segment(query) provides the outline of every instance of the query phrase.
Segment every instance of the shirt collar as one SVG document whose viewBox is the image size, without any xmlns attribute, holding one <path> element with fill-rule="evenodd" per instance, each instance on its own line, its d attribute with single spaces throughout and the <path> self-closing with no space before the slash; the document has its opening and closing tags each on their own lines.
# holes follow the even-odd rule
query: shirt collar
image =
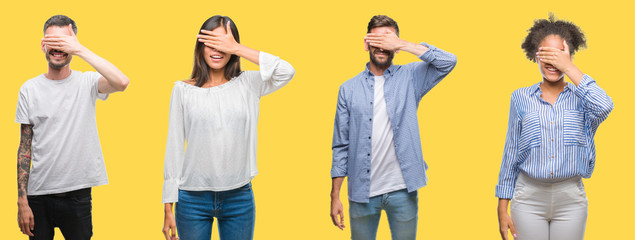
<svg viewBox="0 0 635 240">
<path fill-rule="evenodd" d="M 541 92 L 540 86 L 541 82 L 538 82 L 530 87 L 531 92 L 540 96 Z M 575 89 L 575 85 L 571 83 L 567 82 L 567 83 L 564 87 L 563 92 L 567 92 L 569 90 L 574 91 Z"/>
<path fill-rule="evenodd" d="M 390 67 L 386 70 L 384 72 L 384 76 L 388 75 L 392 77 L 392 76 L 396 71 L 398 67 L 398 66 L 393 63 L 392 63 Z M 364 72 L 367 77 L 374 77 L 374 75 L 369 69 L 370 62 L 367 62 L 366 65 Z"/>
</svg>

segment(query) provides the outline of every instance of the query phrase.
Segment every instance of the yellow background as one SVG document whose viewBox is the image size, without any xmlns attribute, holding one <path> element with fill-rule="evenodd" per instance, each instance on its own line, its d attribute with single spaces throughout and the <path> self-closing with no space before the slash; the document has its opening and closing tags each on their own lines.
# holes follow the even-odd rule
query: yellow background
<svg viewBox="0 0 635 240">
<path fill-rule="evenodd" d="M 19 141 L 19 124 L 14 122 L 18 90 L 23 82 L 46 71 L 46 61 L 39 47 L 43 23 L 54 14 L 66 14 L 78 23 L 80 42 L 121 69 L 132 81 L 125 93 L 114 93 L 106 102 L 98 101 L 98 126 L 110 181 L 109 185 L 93 188 L 94 239 L 162 239 L 163 209 L 161 202 L 164 150 L 167 132 L 169 100 L 173 82 L 188 78 L 191 71 L 196 33 L 204 20 L 215 14 L 230 15 L 237 25 L 244 45 L 280 56 L 296 68 L 296 76 L 288 86 L 262 99 L 259 128 L 258 151 L 259 174 L 253 181 L 257 210 L 255 239 L 350 239 L 345 185 L 342 197 L 346 210 L 346 231 L 340 231 L 332 225 L 329 215 L 329 204 L 332 128 L 339 85 L 362 70 L 369 57 L 361 44 L 369 19 L 376 14 L 388 14 L 399 23 L 402 38 L 414 42 L 427 42 L 458 55 L 458 65 L 452 73 L 423 99 L 419 112 L 424 157 L 430 166 L 428 186 L 420 190 L 418 239 L 499 239 L 494 193 L 507 126 L 510 93 L 515 89 L 541 81 L 537 66 L 524 58 L 520 45 L 534 19 L 547 17 L 549 11 L 578 24 L 586 33 L 589 48 L 576 54 L 575 64 L 598 81 L 613 99 L 616 107 L 596 135 L 597 165 L 592 179 L 585 180 L 590 205 L 586 239 L 630 239 L 635 214 L 632 173 L 635 169 L 633 153 L 633 107 L 632 44 L 633 4 L 628 2 L 600 1 L 367 1 L 123 1 L 108 1 L 9 1 L 3 3 L 0 69 L 2 74 L 0 113 L 0 153 L 4 163 L 0 169 L 1 204 L 0 231 L 3 239 L 27 239 L 19 231 L 16 220 L 16 153 Z M 403 64 L 418 60 L 410 54 L 400 52 L 393 62 Z M 76 56 L 71 65 L 72 69 L 86 71 L 93 69 Z M 382 219 L 377 239 L 389 239 L 388 223 Z M 243 69 L 257 70 L 257 66 L 243 60 Z M 214 240 L 219 238 L 214 227 Z"/>
</svg>

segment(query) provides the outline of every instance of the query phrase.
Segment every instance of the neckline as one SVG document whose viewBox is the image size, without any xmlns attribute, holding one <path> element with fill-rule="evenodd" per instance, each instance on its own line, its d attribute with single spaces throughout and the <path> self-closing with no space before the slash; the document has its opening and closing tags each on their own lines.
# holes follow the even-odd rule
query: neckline
<svg viewBox="0 0 635 240">
<path fill-rule="evenodd" d="M 206 92 L 216 92 L 221 91 L 234 85 L 237 80 L 239 80 L 240 75 L 236 77 L 223 84 L 212 87 L 206 88 L 199 87 L 191 84 L 186 83 L 186 82 L 181 80 L 174 83 L 184 86 L 186 88 L 191 89 L 195 91 Z"/>
<path fill-rule="evenodd" d="M 73 70 L 71 70 L 71 74 L 65 78 L 63 79 L 57 80 L 49 79 L 49 78 L 45 76 L 47 75 L 43 73 L 41 74 L 42 78 L 48 82 L 54 83 L 57 84 L 65 83 L 66 82 L 73 77 L 73 75 L 77 72 Z"/>
</svg>

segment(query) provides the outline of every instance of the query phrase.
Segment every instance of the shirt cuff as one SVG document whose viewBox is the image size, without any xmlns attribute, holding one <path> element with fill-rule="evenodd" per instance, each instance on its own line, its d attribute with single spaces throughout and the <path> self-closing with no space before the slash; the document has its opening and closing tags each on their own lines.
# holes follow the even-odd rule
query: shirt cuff
<svg viewBox="0 0 635 240">
<path fill-rule="evenodd" d="M 513 193 L 514 187 L 501 185 L 497 185 L 496 187 L 496 191 L 495 196 L 498 198 L 506 199 L 510 199 L 513 197 Z"/>
<path fill-rule="evenodd" d="M 279 58 L 266 52 L 260 51 L 259 58 L 259 70 L 261 77 L 262 80 L 265 81 L 271 79 L 276 68 L 277 63 Z"/>
<path fill-rule="evenodd" d="M 164 181 L 163 190 L 163 197 L 162 201 L 164 204 L 167 203 L 171 203 L 178 202 L 178 189 L 179 185 L 177 179 L 170 179 Z"/>
<path fill-rule="evenodd" d="M 436 59 L 436 57 L 433 53 L 437 48 L 434 46 L 424 42 L 420 43 L 420 44 L 428 48 L 429 49 L 417 58 L 421 59 L 423 61 L 427 62 L 431 62 Z"/>
<path fill-rule="evenodd" d="M 338 171 L 338 170 L 334 168 L 334 169 L 331 170 L 331 178 L 341 177 L 345 177 L 347 175 L 346 172 L 342 171 Z"/>
</svg>

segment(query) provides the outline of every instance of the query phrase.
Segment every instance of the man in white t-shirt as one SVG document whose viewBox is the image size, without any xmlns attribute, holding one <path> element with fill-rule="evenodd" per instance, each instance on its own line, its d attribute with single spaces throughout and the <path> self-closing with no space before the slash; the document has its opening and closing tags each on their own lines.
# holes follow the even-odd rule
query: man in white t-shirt
<svg viewBox="0 0 635 240">
<path fill-rule="evenodd" d="M 107 184 L 108 182 L 96 125 L 95 106 L 97 99 L 105 100 L 109 93 L 125 90 L 129 83 L 128 78 L 115 66 L 97 55 L 79 43 L 76 36 L 77 28 L 74 21 L 67 16 L 57 15 L 48 19 L 44 26 L 44 37 L 40 43 L 48 64 L 48 72 L 26 81 L 20 89 L 15 121 L 21 124 L 21 136 L 18 154 L 18 222 L 21 231 L 32 239 L 45 240 L 52 240 L 54 236 L 54 228 L 58 227 L 66 239 L 88 239 L 92 238 L 91 187 Z M 86 72 L 72 71 L 69 65 L 74 54 L 87 62 L 98 72 Z"/>
<path fill-rule="evenodd" d="M 416 240 L 418 212 L 418 197 L 417 190 L 427 184 L 426 170 L 428 165 L 423 161 L 417 115 L 417 111 L 421 98 L 450 73 L 456 64 L 456 56 L 426 43 L 419 44 L 400 39 L 398 24 L 391 18 L 384 15 L 377 15 L 372 18 L 368 25 L 367 34 L 364 40 L 370 59 L 364 71 L 342 84 L 339 92 L 332 145 L 333 153 L 332 166 L 331 217 L 335 226 L 344 229 L 344 214 L 339 192 L 344 178 L 348 176 L 348 196 L 352 239 L 375 239 L 382 210 L 386 212 L 393 240 Z M 418 57 L 420 61 L 413 62 L 406 65 L 392 65 L 393 56 L 400 51 L 408 52 Z"/>
</svg>

